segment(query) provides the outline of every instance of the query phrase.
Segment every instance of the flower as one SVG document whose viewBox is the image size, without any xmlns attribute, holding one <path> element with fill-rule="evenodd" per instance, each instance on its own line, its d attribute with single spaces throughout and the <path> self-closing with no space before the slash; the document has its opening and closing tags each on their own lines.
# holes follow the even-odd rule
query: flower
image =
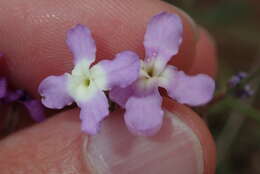
<svg viewBox="0 0 260 174">
<path fill-rule="evenodd" d="M 4 98 L 6 94 L 7 90 L 7 83 L 5 78 L 1 77 L 0 78 L 0 99 Z"/>
<path fill-rule="evenodd" d="M 1 74 L 3 76 L 0 76 L 0 104 L 11 104 L 15 102 L 19 103 L 25 106 L 30 114 L 30 115 L 35 121 L 40 122 L 44 120 L 45 118 L 45 116 L 43 106 L 42 106 L 40 101 L 33 99 L 26 93 L 22 90 L 11 90 L 8 85 L 8 83 L 5 77 Z M 5 64 L 2 53 L 0 53 L 0 64 L 1 70 L 5 69 Z"/>
<path fill-rule="evenodd" d="M 162 104 L 162 98 L 158 89 L 160 87 L 165 88 L 171 98 L 176 100 L 180 103 L 192 106 L 196 106 L 205 104 L 210 101 L 213 95 L 215 87 L 214 80 L 207 75 L 203 74 L 199 74 L 195 76 L 188 76 L 183 71 L 179 71 L 176 67 L 167 64 L 171 57 L 177 55 L 182 40 L 183 26 L 181 20 L 177 15 L 163 12 L 152 18 L 148 25 L 144 38 L 144 44 L 146 56 L 145 58 L 141 63 L 141 70 L 138 79 L 133 84 L 126 88 L 118 87 L 111 90 L 110 94 L 110 98 L 122 107 L 126 109 L 124 116 L 125 121 L 128 128 L 133 134 L 148 136 L 154 135 L 161 128 L 164 113 L 161 106 Z"/>
<path fill-rule="evenodd" d="M 7 91 L 7 82 L 5 78 L 3 77 L 2 76 L 2 72 L 4 68 L 4 62 L 3 55 L 4 54 L 0 53 L 0 72 L 1 70 L 0 74 L 1 72 L 0 79 L 0 99 L 4 97 Z"/>
<path fill-rule="evenodd" d="M 33 99 L 24 91 L 19 89 L 14 91 L 8 88 L 8 86 L 6 78 L 2 77 L 0 77 L 0 103 L 5 104 L 11 104 L 15 102 L 19 103 L 25 106 L 30 114 L 30 115 L 34 121 L 39 122 L 44 121 L 45 117 L 43 106 L 42 106 L 40 101 Z"/>
<path fill-rule="evenodd" d="M 114 60 L 103 60 L 94 65 L 91 64 L 95 61 L 96 49 L 95 42 L 92 37 L 90 30 L 82 25 L 78 25 L 68 31 L 67 40 L 67 44 L 74 56 L 74 64 L 75 66 L 70 74 L 66 73 L 60 76 L 49 76 L 42 81 L 39 87 L 39 92 L 42 97 L 42 102 L 47 108 L 60 109 L 67 105 L 71 105 L 74 101 L 81 109 L 80 114 L 80 118 L 82 121 L 82 130 L 87 133 L 94 135 L 99 131 L 100 123 L 109 113 L 109 106 L 108 101 L 104 92 L 109 90 L 115 86 L 125 88 L 138 78 L 140 68 L 140 64 L 138 56 L 134 52 L 126 51 L 117 54 Z"/>
<path fill-rule="evenodd" d="M 228 82 L 228 86 L 232 88 L 236 87 L 241 81 L 242 80 L 248 76 L 249 75 L 245 72 L 240 72 L 232 76 Z"/>
<path fill-rule="evenodd" d="M 247 84 L 243 86 L 240 87 L 239 85 L 243 79 L 247 78 L 248 76 L 249 75 L 245 72 L 240 72 L 232 76 L 228 82 L 228 86 L 235 89 L 233 95 L 236 97 L 243 99 L 247 98 L 253 95 L 254 93 L 253 89 L 252 89 L 251 85 Z"/>
</svg>

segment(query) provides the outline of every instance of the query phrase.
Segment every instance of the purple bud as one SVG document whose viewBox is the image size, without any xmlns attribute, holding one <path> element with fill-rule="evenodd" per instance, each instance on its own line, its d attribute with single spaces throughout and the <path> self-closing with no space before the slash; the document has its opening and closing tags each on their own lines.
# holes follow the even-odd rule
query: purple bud
<svg viewBox="0 0 260 174">
<path fill-rule="evenodd" d="M 228 82 L 228 86 L 232 88 L 239 84 L 241 81 L 242 80 L 248 76 L 248 74 L 244 72 L 240 72 L 232 76 Z"/>
<path fill-rule="evenodd" d="M 7 88 L 7 83 L 5 78 L 1 77 L 0 78 L 0 99 L 4 98 L 6 96 Z"/>
<path fill-rule="evenodd" d="M 17 89 L 19 90 L 12 90 L 8 88 L 8 85 L 6 80 L 3 76 L 3 78 L 0 78 L 0 103 L 3 104 L 12 104 L 13 102 L 17 102 L 25 106 L 33 119 L 38 122 L 42 121 L 45 119 L 44 110 L 43 106 L 42 106 L 40 101 L 35 100 L 31 98 L 29 94 L 28 94 L 23 90 Z"/>
<path fill-rule="evenodd" d="M 242 98 L 247 98 L 253 95 L 254 93 L 254 92 L 249 84 L 247 84 L 241 87 L 238 87 L 238 86 L 241 82 L 241 81 L 247 77 L 248 77 L 248 74 L 245 72 L 240 72 L 232 76 L 228 82 L 228 86 L 231 88 L 236 88 L 233 94 L 235 97 Z"/>
</svg>

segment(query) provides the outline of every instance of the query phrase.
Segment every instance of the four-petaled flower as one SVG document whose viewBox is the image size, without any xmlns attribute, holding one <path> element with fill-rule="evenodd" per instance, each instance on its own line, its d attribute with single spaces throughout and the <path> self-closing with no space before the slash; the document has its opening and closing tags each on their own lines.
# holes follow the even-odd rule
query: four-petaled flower
<svg viewBox="0 0 260 174">
<path fill-rule="evenodd" d="M 81 109 L 80 114 L 80 118 L 82 121 L 82 130 L 85 132 L 93 135 L 97 133 L 99 129 L 100 121 L 104 119 L 109 113 L 109 106 L 107 98 L 104 92 L 111 89 L 116 86 L 123 88 L 128 86 L 138 78 L 140 67 L 139 57 L 134 52 L 126 51 L 117 54 L 114 60 L 103 60 L 94 65 L 91 64 L 95 61 L 96 51 L 95 42 L 92 37 L 89 29 L 81 25 L 78 25 L 69 31 L 67 37 L 67 44 L 74 56 L 74 64 L 75 66 L 71 73 L 72 74 L 66 73 L 60 76 L 49 76 L 42 81 L 39 87 L 39 92 L 42 97 L 42 102 L 46 107 L 51 108 L 60 109 L 67 105 L 72 104 L 74 100 Z"/>
<path fill-rule="evenodd" d="M 144 44 L 146 56 L 143 62 L 141 60 L 141 68 L 139 78 L 131 85 L 125 88 L 119 87 L 113 88 L 110 92 L 110 98 L 126 110 L 124 117 L 128 129 L 135 134 L 148 136 L 153 135 L 160 129 L 162 122 L 164 113 L 161 107 L 162 103 L 162 98 L 160 95 L 158 88 L 161 87 L 166 89 L 170 97 L 176 100 L 180 103 L 192 106 L 196 106 L 205 104 L 210 101 L 213 95 L 215 87 L 214 80 L 204 74 L 199 74 L 195 76 L 188 76 L 183 71 L 179 71 L 176 67 L 167 64 L 171 57 L 177 54 L 182 40 L 183 26 L 180 18 L 176 15 L 163 12 L 153 17 L 149 23 L 144 38 Z"/>
</svg>

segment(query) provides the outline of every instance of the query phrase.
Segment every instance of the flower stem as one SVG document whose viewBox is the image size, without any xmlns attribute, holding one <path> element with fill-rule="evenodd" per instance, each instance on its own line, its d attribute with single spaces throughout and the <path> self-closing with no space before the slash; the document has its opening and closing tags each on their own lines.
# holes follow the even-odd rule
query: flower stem
<svg viewBox="0 0 260 174">
<path fill-rule="evenodd" d="M 249 117 L 259 122 L 260 124 L 260 111 L 247 104 L 244 102 L 242 102 L 238 99 L 233 98 L 228 96 L 229 97 L 226 97 L 221 101 L 212 106 L 209 110 L 209 114 L 213 114 L 218 113 L 224 110 L 229 109 L 233 109 L 238 111 L 244 114 L 244 115 Z"/>
<path fill-rule="evenodd" d="M 260 123 L 260 111 L 245 103 L 238 100 L 239 99 L 229 98 L 228 104 L 230 108 L 234 109 L 244 114 L 246 115 L 244 116 L 248 116 L 252 118 L 253 119 L 254 119 Z"/>
<path fill-rule="evenodd" d="M 217 138 L 216 144 L 217 146 L 217 152 L 218 156 L 217 160 L 217 164 L 223 163 L 229 153 L 229 150 L 232 145 L 233 142 L 240 130 L 242 126 L 245 119 L 247 119 L 242 115 L 244 114 L 238 113 L 233 111 L 230 115 L 222 131 Z"/>
</svg>

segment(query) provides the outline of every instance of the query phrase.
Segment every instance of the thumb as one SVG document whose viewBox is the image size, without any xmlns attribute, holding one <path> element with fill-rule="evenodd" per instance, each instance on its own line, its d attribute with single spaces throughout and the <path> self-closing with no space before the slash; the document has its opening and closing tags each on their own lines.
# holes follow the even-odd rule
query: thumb
<svg viewBox="0 0 260 174">
<path fill-rule="evenodd" d="M 142 173 L 156 174 L 161 173 L 166 174 L 170 174 L 174 173 L 179 174 L 210 174 L 214 173 L 215 159 L 215 147 L 208 131 L 204 124 L 194 112 L 187 108 L 181 105 L 168 100 L 165 103 L 166 112 L 163 126 L 159 133 L 153 137 L 136 137 L 129 133 L 123 122 L 122 111 L 118 111 L 111 114 L 109 118 L 103 121 L 101 131 L 97 136 L 88 136 L 80 132 L 80 122 L 78 119 L 78 111 L 74 110 L 63 112 L 43 123 L 13 135 L 0 142 L 0 166 L 2 174 L 17 173 L 32 173 L 36 174 L 41 173 L 82 173 L 115 174 L 120 173 L 137 174 Z"/>
</svg>

